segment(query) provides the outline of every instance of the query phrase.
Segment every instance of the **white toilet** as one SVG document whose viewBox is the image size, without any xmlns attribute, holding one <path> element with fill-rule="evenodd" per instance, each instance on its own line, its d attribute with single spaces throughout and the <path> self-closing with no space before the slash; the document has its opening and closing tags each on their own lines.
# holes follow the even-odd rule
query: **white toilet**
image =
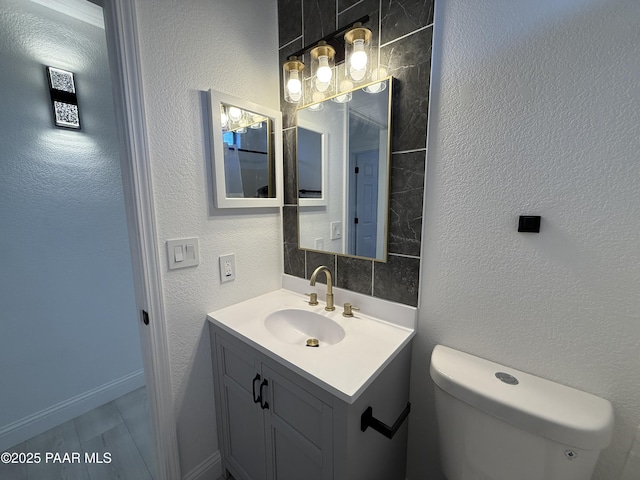
<svg viewBox="0 0 640 480">
<path fill-rule="evenodd" d="M 447 480 L 590 480 L 600 451 L 609 445 L 613 426 L 613 410 L 610 402 L 602 398 L 439 345 L 432 352 L 430 374 L 435 383 L 435 395 L 442 465 Z"/>
</svg>

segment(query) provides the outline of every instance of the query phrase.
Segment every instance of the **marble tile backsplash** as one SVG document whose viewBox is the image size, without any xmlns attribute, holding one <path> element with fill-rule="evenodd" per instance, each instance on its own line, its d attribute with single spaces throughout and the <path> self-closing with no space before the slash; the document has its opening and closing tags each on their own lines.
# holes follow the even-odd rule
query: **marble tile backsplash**
<svg viewBox="0 0 640 480">
<path fill-rule="evenodd" d="M 316 266 L 324 264 L 331 268 L 336 286 L 360 293 L 415 306 L 418 302 L 424 181 L 426 162 L 426 145 L 433 25 L 433 0 L 278 0 L 280 55 L 281 64 L 292 53 L 365 15 L 371 16 L 367 26 L 373 31 L 375 44 L 380 47 L 380 64 L 386 66 L 394 79 L 392 148 L 390 190 L 390 219 L 388 235 L 388 258 L 386 263 L 307 251 L 298 249 L 295 106 L 285 103 L 281 94 L 284 131 L 283 135 L 284 147 L 285 203 L 283 215 L 284 231 L 284 273 L 308 279 Z"/>
</svg>

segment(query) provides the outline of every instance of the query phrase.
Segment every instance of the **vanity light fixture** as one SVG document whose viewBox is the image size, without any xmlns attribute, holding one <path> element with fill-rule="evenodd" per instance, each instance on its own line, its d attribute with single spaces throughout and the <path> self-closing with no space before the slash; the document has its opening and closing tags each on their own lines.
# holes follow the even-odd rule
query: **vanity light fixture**
<svg viewBox="0 0 640 480">
<path fill-rule="evenodd" d="M 371 46 L 372 32 L 368 28 L 364 27 L 358 21 L 352 29 L 345 33 L 345 53 L 346 57 L 345 70 L 346 75 L 352 80 L 359 83 L 366 80 L 371 56 Z"/>
<path fill-rule="evenodd" d="M 321 41 L 309 52 L 313 60 L 311 73 L 314 80 L 315 88 L 318 92 L 325 93 L 330 93 L 331 89 L 335 54 L 335 49 L 329 45 L 328 45 L 326 41 Z"/>
<path fill-rule="evenodd" d="M 80 121 L 75 82 L 73 73 L 58 68 L 47 66 L 46 71 L 52 105 L 53 116 L 55 125 L 58 127 L 74 129 L 80 129 Z"/>
<path fill-rule="evenodd" d="M 304 65 L 298 58 L 297 56 L 291 56 L 283 65 L 284 96 L 287 103 L 299 103 L 302 98 L 303 89 L 302 85 Z"/>
<path fill-rule="evenodd" d="M 247 127 L 254 129 L 259 129 L 263 128 L 265 123 L 268 119 L 265 116 L 231 105 L 220 103 L 220 125 L 223 132 L 247 133 Z"/>
<path fill-rule="evenodd" d="M 332 95 L 348 90 L 344 85 L 349 84 L 352 89 L 354 83 L 359 84 L 365 83 L 368 79 L 372 61 L 371 43 L 372 45 L 372 31 L 362 25 L 370 20 L 368 14 L 355 22 L 341 29 L 334 32 L 296 52 L 283 63 L 283 76 L 284 98 L 286 102 L 298 104 L 307 93 L 309 103 L 319 102 Z M 306 79 L 304 73 L 305 65 L 302 60 L 303 55 L 310 54 L 311 70 Z M 338 68 L 335 66 L 344 62 L 344 74 L 339 75 L 343 78 L 336 82 Z"/>
</svg>

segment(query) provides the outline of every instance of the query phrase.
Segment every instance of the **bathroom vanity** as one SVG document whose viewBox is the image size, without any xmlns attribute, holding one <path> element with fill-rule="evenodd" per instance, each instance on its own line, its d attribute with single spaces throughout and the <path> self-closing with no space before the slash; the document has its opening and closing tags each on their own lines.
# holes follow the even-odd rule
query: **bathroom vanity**
<svg viewBox="0 0 640 480">
<path fill-rule="evenodd" d="M 337 310 L 325 312 L 323 302 L 310 307 L 308 297 L 291 290 L 281 289 L 214 312 L 208 316 L 214 369 L 218 434 L 223 466 L 237 480 L 377 480 L 404 480 L 405 473 L 410 356 L 410 343 L 415 331 L 415 308 L 335 289 Z M 351 301 L 363 309 L 352 317 L 343 317 L 341 304 Z M 314 334 L 320 342 L 317 347 L 306 347 L 306 337 Z M 374 311 L 399 323 L 394 323 L 369 316 L 366 311 Z M 318 292 L 321 299 L 323 286 L 319 285 Z"/>
</svg>

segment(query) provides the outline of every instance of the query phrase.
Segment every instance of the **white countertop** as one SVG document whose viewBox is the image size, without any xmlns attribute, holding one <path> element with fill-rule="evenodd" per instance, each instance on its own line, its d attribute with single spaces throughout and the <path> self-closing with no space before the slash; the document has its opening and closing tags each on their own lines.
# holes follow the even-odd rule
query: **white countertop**
<svg viewBox="0 0 640 480">
<path fill-rule="evenodd" d="M 247 343 L 272 359 L 289 368 L 347 403 L 353 403 L 391 361 L 410 341 L 416 330 L 405 325 L 415 323 L 403 317 L 415 315 L 415 308 L 367 297 L 363 301 L 375 304 L 381 302 L 388 304 L 380 310 L 392 313 L 397 305 L 397 314 L 388 321 L 357 312 L 350 318 L 342 317 L 342 305 L 336 302 L 336 310 L 332 312 L 325 311 L 323 300 L 317 306 L 308 306 L 308 297 L 290 290 L 280 289 L 210 313 L 207 318 L 213 323 L 239 339 Z M 328 317 L 343 327 L 345 331 L 345 339 L 334 345 L 327 345 L 321 348 L 310 348 L 303 345 L 285 343 L 265 328 L 265 319 L 273 311 L 292 308 L 309 311 Z M 318 298 L 323 299 L 326 287 L 319 284 L 317 289 L 307 287 L 308 291 L 318 291 Z"/>
</svg>

